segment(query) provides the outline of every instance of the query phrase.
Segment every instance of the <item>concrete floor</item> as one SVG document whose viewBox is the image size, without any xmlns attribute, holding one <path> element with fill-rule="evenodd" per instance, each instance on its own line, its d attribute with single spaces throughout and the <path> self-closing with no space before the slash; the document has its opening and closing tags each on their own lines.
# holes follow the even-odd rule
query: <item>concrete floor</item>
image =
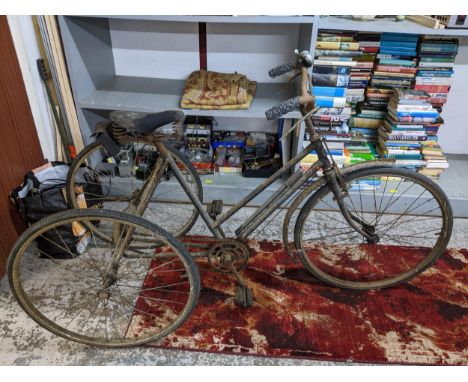
<svg viewBox="0 0 468 382">
<path fill-rule="evenodd" d="M 335 363 L 283 358 L 269 358 L 249 356 L 227 355 L 175 350 L 167 350 L 141 347 L 121 350 L 107 350 L 81 345 L 58 337 L 41 328 L 21 310 L 11 295 L 8 281 L 5 276 L 0 282 L 0 365 L 334 365 Z M 456 219 L 450 247 L 468 248 L 468 219 Z M 257 238 L 261 239 L 280 239 L 282 211 Z M 243 208 L 225 228 L 227 234 L 232 234 L 235 228 L 254 211 L 250 208 Z M 202 221 L 198 221 L 190 233 L 199 234 L 207 234 Z"/>
</svg>

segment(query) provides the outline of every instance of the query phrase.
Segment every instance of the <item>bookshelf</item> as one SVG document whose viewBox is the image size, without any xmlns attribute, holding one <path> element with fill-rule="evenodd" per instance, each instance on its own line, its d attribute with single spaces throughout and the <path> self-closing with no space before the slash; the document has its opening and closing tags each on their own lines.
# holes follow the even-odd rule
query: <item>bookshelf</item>
<svg viewBox="0 0 468 382">
<path fill-rule="evenodd" d="M 208 66 L 209 70 L 228 71 L 236 68 L 253 80 L 259 79 L 256 96 L 249 110 L 184 110 L 188 115 L 206 115 L 238 121 L 239 126 L 251 120 L 263 122 L 249 126 L 248 131 L 265 131 L 264 112 L 272 106 L 295 95 L 295 83 L 289 83 L 287 76 L 273 81 L 265 77 L 268 69 L 282 63 L 290 62 L 294 59 L 293 49 L 314 51 L 318 31 L 322 29 L 381 32 L 394 32 L 437 35 L 468 36 L 468 30 L 431 29 L 408 21 L 396 22 L 391 19 L 378 19 L 367 21 L 357 21 L 350 18 L 333 16 L 137 16 L 59 16 L 60 28 L 80 126 L 85 144 L 89 144 L 96 123 L 106 118 L 110 110 L 123 110 L 149 112 L 178 108 L 186 76 L 193 70 L 198 69 L 198 22 L 207 22 L 208 39 L 211 31 L 216 34 L 215 38 L 224 37 L 226 42 L 223 47 L 218 39 L 217 51 L 208 51 Z M 174 79 L 157 72 L 154 58 L 159 48 L 151 43 L 139 50 L 131 45 L 140 46 L 145 28 L 155 29 L 163 28 L 165 39 L 174 42 L 174 47 L 164 48 L 177 59 L 171 63 L 179 74 Z M 210 189 L 236 193 L 236 185 L 251 189 L 258 183 L 257 179 L 240 179 L 240 174 L 223 178 L 222 183 L 213 182 Z M 292 153 L 302 146 L 303 128 L 294 138 Z M 119 55 L 131 51 L 135 49 L 135 60 Z M 299 112 L 287 114 L 286 118 L 298 118 Z M 251 67 L 255 68 L 251 75 L 244 72 Z M 186 54 L 179 57 L 179 46 Z M 215 44 L 208 41 L 208 49 Z M 127 46 L 120 46 L 126 40 Z M 256 52 L 250 50 L 255 46 Z"/>
</svg>

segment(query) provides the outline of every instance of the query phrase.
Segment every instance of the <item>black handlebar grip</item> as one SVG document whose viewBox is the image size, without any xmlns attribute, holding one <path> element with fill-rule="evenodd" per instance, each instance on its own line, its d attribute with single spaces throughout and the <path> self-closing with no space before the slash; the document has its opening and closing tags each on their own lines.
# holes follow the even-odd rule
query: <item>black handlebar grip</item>
<svg viewBox="0 0 468 382">
<path fill-rule="evenodd" d="M 271 69 L 270 69 L 268 73 L 271 78 L 274 78 L 278 76 L 286 73 L 291 71 L 295 69 L 295 66 L 292 64 L 283 64 Z"/>
<path fill-rule="evenodd" d="M 300 106 L 299 97 L 294 97 L 280 104 L 274 106 L 265 112 L 267 120 L 271 120 L 276 119 L 283 115 L 288 113 L 289 112 L 299 109 Z"/>
</svg>

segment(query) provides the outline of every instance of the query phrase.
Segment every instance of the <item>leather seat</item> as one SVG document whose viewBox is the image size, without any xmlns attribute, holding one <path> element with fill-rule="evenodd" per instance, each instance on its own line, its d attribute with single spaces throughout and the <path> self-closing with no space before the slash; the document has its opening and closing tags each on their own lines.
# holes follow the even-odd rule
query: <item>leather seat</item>
<svg viewBox="0 0 468 382">
<path fill-rule="evenodd" d="M 121 111 L 113 111 L 108 115 L 111 122 L 118 126 L 126 129 L 128 133 L 151 134 L 158 128 L 168 124 L 181 121 L 184 117 L 184 113 L 180 110 L 170 110 L 157 113 L 145 113 Z"/>
</svg>

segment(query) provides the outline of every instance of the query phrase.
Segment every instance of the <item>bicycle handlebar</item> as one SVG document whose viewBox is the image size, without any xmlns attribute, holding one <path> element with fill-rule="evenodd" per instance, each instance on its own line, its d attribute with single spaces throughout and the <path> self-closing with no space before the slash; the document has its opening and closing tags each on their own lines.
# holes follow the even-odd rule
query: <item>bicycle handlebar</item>
<svg viewBox="0 0 468 382">
<path fill-rule="evenodd" d="M 291 71 L 295 69 L 295 65 L 291 63 L 289 64 L 283 64 L 278 66 L 271 69 L 270 69 L 268 73 L 271 78 L 274 78 L 281 75 Z"/>
<path fill-rule="evenodd" d="M 288 113 L 292 111 L 298 110 L 301 106 L 309 103 L 313 103 L 316 98 L 311 95 L 305 95 L 301 96 L 294 97 L 272 107 L 265 112 L 267 120 L 272 120 L 280 117 L 283 115 Z"/>
<path fill-rule="evenodd" d="M 283 74 L 295 69 L 300 70 L 301 79 L 300 90 L 300 95 L 273 106 L 265 112 L 267 120 L 272 120 L 280 117 L 285 114 L 298 109 L 302 106 L 315 103 L 315 97 L 312 96 L 308 90 L 308 82 L 309 76 L 308 69 L 312 64 L 309 52 L 304 51 L 300 53 L 296 50 L 295 52 L 298 58 L 296 64 L 283 64 L 271 69 L 268 73 L 272 78 Z M 307 120 L 307 124 L 311 124 L 311 122 Z"/>
</svg>

